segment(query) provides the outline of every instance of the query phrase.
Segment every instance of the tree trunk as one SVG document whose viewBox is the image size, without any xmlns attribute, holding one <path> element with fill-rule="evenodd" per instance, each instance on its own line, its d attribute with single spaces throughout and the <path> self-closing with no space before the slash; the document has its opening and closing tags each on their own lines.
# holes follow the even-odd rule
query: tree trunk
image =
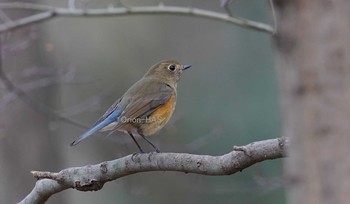
<svg viewBox="0 0 350 204">
<path fill-rule="evenodd" d="M 279 76 L 281 91 L 282 110 L 284 122 L 284 136 L 291 137 L 291 146 L 289 150 L 290 158 L 285 161 L 285 172 L 288 179 L 287 193 L 288 203 L 295 204 L 305 203 L 310 204 L 349 203 L 350 197 L 350 57 L 350 0 L 295 0 L 293 1 L 276 1 L 279 23 L 278 33 L 275 39 L 277 66 Z"/>
</svg>

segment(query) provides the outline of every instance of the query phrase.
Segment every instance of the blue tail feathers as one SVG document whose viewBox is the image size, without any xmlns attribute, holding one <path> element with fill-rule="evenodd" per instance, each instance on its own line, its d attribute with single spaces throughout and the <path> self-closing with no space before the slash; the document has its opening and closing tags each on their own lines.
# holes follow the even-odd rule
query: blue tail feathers
<svg viewBox="0 0 350 204">
<path fill-rule="evenodd" d="M 76 145 L 86 138 L 90 136 L 96 132 L 100 130 L 113 122 L 117 121 L 118 117 L 119 119 L 120 111 L 113 111 L 112 113 L 103 120 L 94 126 L 86 132 L 80 136 L 74 141 L 70 144 L 70 146 L 74 146 Z"/>
</svg>

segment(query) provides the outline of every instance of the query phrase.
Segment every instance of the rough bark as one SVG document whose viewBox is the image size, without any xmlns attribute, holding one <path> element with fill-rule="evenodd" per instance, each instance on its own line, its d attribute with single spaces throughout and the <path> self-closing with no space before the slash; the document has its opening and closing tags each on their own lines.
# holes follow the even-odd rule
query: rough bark
<svg viewBox="0 0 350 204">
<path fill-rule="evenodd" d="M 276 1 L 279 18 L 279 26 L 275 40 L 277 51 L 277 67 L 279 74 L 284 125 L 284 136 L 291 138 L 291 145 L 289 150 L 290 158 L 286 160 L 285 170 L 288 180 L 287 197 L 289 203 L 293 204 L 308 203 L 308 204 L 349 203 L 350 175 L 349 149 L 350 139 L 350 109 L 349 105 L 350 99 L 350 37 L 350 0 L 296 0 L 294 1 Z"/>
</svg>

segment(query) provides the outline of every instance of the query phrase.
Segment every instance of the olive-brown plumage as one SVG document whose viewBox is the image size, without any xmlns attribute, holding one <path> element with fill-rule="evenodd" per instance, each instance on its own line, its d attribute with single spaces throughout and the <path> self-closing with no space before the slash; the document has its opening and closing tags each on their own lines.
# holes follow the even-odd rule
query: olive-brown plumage
<svg viewBox="0 0 350 204">
<path fill-rule="evenodd" d="M 135 141 L 134 135 L 138 135 L 145 139 L 158 152 L 159 152 L 158 148 L 153 145 L 145 136 L 151 135 L 163 128 L 170 118 L 175 108 L 177 93 L 177 83 L 183 71 L 191 67 L 188 65 L 184 65 L 172 60 L 164 60 L 151 67 L 143 77 L 129 88 L 122 97 L 118 99 L 94 125 L 92 128 L 71 143 L 72 146 L 77 144 L 97 131 L 111 131 L 118 130 L 129 134 L 137 145 L 141 152 L 143 151 L 139 144 Z"/>
</svg>

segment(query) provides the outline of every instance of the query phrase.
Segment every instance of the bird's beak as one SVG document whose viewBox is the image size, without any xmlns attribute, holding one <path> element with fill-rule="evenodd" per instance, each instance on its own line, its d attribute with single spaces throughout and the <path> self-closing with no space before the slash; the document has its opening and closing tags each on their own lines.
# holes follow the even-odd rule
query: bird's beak
<svg viewBox="0 0 350 204">
<path fill-rule="evenodd" d="M 191 65 L 183 65 L 182 68 L 182 70 L 185 70 L 191 67 Z"/>
</svg>

